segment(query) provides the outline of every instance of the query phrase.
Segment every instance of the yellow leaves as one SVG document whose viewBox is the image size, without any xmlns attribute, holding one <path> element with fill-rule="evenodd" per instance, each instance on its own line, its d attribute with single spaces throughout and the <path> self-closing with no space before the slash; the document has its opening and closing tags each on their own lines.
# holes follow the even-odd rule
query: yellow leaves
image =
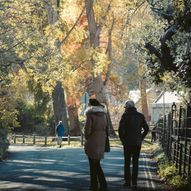
<svg viewBox="0 0 191 191">
<path fill-rule="evenodd" d="M 89 49 L 85 49 L 82 47 L 81 47 L 77 49 L 74 53 L 69 56 L 69 60 L 70 59 L 72 63 L 78 63 L 76 64 L 83 62 L 87 61 L 87 59 L 88 61 L 90 57 L 90 53 Z"/>
<path fill-rule="evenodd" d="M 55 45 L 55 41 L 56 39 L 60 41 L 62 41 L 62 39 L 66 36 L 67 30 L 68 30 L 66 25 L 64 24 L 66 23 L 60 22 L 56 22 L 53 26 L 53 24 L 47 26 L 44 31 L 45 35 L 48 37 L 49 43 L 52 46 L 50 47 L 54 47 Z"/>
<path fill-rule="evenodd" d="M 18 127 L 20 126 L 18 121 L 17 120 L 17 116 L 18 112 L 16 110 L 12 111 L 8 111 L 6 110 L 4 111 L 3 111 L 1 116 L 0 119 L 0 120 L 4 127 L 9 127 L 10 124 L 12 124 L 12 127 Z"/>
<path fill-rule="evenodd" d="M 167 84 L 174 83 L 174 74 L 171 72 L 165 72 L 163 76 L 162 75 L 161 80 L 165 82 Z"/>
<path fill-rule="evenodd" d="M 95 4 L 94 7 L 95 16 L 98 23 L 99 23 L 103 16 L 104 16 L 105 12 L 103 8 L 100 4 Z"/>
<path fill-rule="evenodd" d="M 107 67 L 110 63 L 110 61 L 108 57 L 105 52 L 105 49 L 97 48 L 95 49 L 93 49 L 92 52 L 92 58 L 94 62 L 94 64 L 93 71 L 95 76 L 97 76 L 101 74 Z"/>
<path fill-rule="evenodd" d="M 176 0 L 174 1 L 175 5 L 175 6 L 177 13 L 183 12 L 185 8 L 184 0 Z"/>
</svg>

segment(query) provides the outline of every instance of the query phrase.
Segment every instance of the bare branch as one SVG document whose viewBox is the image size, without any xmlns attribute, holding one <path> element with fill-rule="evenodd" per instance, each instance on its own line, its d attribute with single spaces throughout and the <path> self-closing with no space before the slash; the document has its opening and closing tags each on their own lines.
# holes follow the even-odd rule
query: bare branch
<svg viewBox="0 0 191 191">
<path fill-rule="evenodd" d="M 65 42 L 71 33 L 74 29 L 75 27 L 78 23 L 85 10 L 85 6 L 84 6 L 79 16 L 74 24 L 65 37 L 60 43 L 59 41 L 59 47 L 61 47 Z"/>
<path fill-rule="evenodd" d="M 149 54 L 154 54 L 156 56 L 161 60 L 161 55 L 159 51 L 152 45 L 150 43 L 146 43 L 145 46 L 145 48 L 151 53 Z"/>
</svg>

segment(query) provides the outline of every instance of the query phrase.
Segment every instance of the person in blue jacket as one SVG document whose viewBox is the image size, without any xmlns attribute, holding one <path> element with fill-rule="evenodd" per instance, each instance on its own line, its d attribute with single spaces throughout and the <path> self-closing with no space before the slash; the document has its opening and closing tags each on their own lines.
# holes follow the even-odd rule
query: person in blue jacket
<svg viewBox="0 0 191 191">
<path fill-rule="evenodd" d="M 62 138 L 64 135 L 64 126 L 62 122 L 63 121 L 59 121 L 58 125 L 56 127 L 57 143 L 61 149 L 62 143 Z"/>
</svg>

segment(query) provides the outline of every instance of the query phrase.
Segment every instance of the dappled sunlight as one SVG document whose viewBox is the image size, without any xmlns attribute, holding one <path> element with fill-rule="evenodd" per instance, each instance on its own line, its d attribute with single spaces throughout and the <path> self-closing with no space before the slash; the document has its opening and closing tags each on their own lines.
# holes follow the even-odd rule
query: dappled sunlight
<svg viewBox="0 0 191 191">
<path fill-rule="evenodd" d="M 39 189 L 43 189 L 48 190 L 52 188 L 57 189 L 72 190 L 87 190 L 89 183 L 89 167 L 87 158 L 82 147 L 76 148 L 65 148 L 61 149 L 57 148 L 50 148 L 19 146 L 11 146 L 10 149 L 9 159 L 3 163 L 2 163 L 0 171 L 1 175 L 0 179 L 1 183 L 0 188 L 14 188 L 20 187 L 28 189 L 33 188 L 35 189 L 38 184 Z M 104 160 L 101 160 L 101 164 L 105 173 L 106 178 L 109 183 L 110 190 L 122 190 L 124 167 L 123 150 L 120 148 L 114 148 L 114 146 L 110 152 L 105 154 Z M 138 181 L 140 190 L 145 189 L 145 186 L 161 184 L 157 177 L 152 173 L 156 173 L 156 169 L 154 161 L 150 161 L 151 155 L 147 153 L 141 153 L 140 159 L 139 172 L 139 176 Z M 9 183 L 12 187 L 11 186 L 7 187 Z"/>
</svg>

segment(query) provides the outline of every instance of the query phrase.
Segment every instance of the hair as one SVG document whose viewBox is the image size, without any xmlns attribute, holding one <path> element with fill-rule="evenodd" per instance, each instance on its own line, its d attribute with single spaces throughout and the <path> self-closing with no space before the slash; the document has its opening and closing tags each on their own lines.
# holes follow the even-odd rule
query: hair
<svg viewBox="0 0 191 191">
<path fill-rule="evenodd" d="M 125 103 L 125 106 L 123 106 L 127 109 L 130 108 L 134 108 L 135 107 L 135 103 L 131 100 L 127 100 Z"/>
<path fill-rule="evenodd" d="M 100 103 L 97 99 L 89 99 L 89 104 L 92 106 L 99 106 L 106 107 Z"/>
<path fill-rule="evenodd" d="M 59 124 L 62 124 L 62 121 L 59 121 Z"/>
</svg>

